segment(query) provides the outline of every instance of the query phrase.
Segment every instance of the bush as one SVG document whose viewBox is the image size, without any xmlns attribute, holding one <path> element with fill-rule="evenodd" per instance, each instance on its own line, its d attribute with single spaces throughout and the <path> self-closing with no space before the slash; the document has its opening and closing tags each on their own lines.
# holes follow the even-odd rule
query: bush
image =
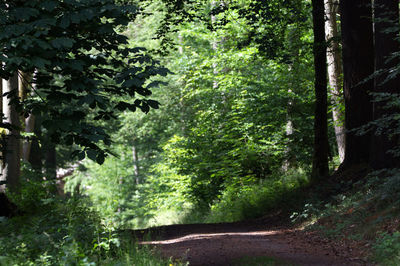
<svg viewBox="0 0 400 266">
<path fill-rule="evenodd" d="M 37 209 L 36 213 L 27 213 L 23 216 L 18 216 L 8 219 L 0 216 L 0 265 L 102 265 L 106 264 L 115 265 L 168 265 L 168 261 L 164 261 L 154 256 L 153 252 L 148 249 L 139 248 L 130 237 L 117 235 L 112 228 L 104 224 L 97 213 L 92 209 L 86 199 L 77 197 L 66 200 L 52 198 L 47 201 L 42 200 L 41 208 Z"/>
<path fill-rule="evenodd" d="M 383 233 L 379 239 L 378 239 L 373 247 L 374 253 L 374 257 L 375 261 L 382 265 L 386 265 L 390 266 L 391 265 L 395 266 L 400 264 L 400 232 L 394 232 L 393 234 Z"/>
<path fill-rule="evenodd" d="M 276 209 L 288 209 L 294 205 L 298 204 L 299 200 L 297 190 L 307 183 L 306 173 L 301 170 L 297 170 L 292 172 L 286 173 L 284 178 L 281 176 L 270 177 L 257 184 L 250 184 L 242 186 L 232 186 L 227 188 L 220 197 L 211 207 L 210 211 L 206 216 L 205 222 L 231 222 L 260 217 L 263 215 Z"/>
</svg>

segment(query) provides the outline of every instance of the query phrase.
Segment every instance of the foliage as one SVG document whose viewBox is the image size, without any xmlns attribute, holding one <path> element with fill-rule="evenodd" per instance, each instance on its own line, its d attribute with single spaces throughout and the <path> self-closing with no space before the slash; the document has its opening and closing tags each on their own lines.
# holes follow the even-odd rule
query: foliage
<svg viewBox="0 0 400 266">
<path fill-rule="evenodd" d="M 145 209 L 147 200 L 143 197 L 138 198 L 138 192 L 133 174 L 133 169 L 128 165 L 128 161 L 113 157 L 110 157 L 105 160 L 103 168 L 93 162 L 87 161 L 82 171 L 67 179 L 65 190 L 68 192 L 88 196 L 93 204 L 97 212 L 101 215 L 102 219 L 112 226 L 117 227 L 123 225 L 127 226 L 131 225 L 131 221 L 135 218 L 146 220 L 147 216 L 151 216 L 151 209 Z M 87 168 L 91 169 L 88 172 Z"/>
<path fill-rule="evenodd" d="M 366 254 L 372 255 L 371 259 L 383 265 L 398 265 L 398 237 L 399 223 L 398 216 L 400 211 L 399 206 L 399 196 L 398 169 L 371 172 L 367 177 L 358 181 L 352 181 L 342 182 L 338 184 L 331 184 L 331 187 L 326 186 L 319 191 L 315 188 L 309 193 L 309 197 L 304 206 L 298 211 L 293 213 L 291 217 L 294 223 L 303 223 L 310 230 L 315 230 L 325 237 L 353 245 L 356 240 L 363 251 L 369 250 Z M 348 176 L 357 175 L 348 171 L 341 175 Z"/>
<path fill-rule="evenodd" d="M 122 236 L 115 233 L 110 225 L 104 224 L 96 212 L 88 205 L 88 201 L 83 198 L 72 198 L 68 200 L 51 198 L 42 200 L 34 213 L 29 213 L 9 219 L 1 216 L 0 225 L 0 265 L 109 265 L 131 265 L 169 265 L 170 262 L 161 260 L 150 250 L 138 247 L 129 236 Z"/>
<path fill-rule="evenodd" d="M 15 98 L 14 103 L 22 115 L 34 114 L 41 118 L 43 138 L 56 143 L 61 166 L 71 151 L 81 161 L 85 156 L 101 165 L 85 159 L 73 176 L 67 178 L 65 188 L 71 197 L 63 200 L 55 196 L 56 184 L 51 180 L 43 180 L 43 175 L 24 165 L 20 194 L 9 194 L 10 199 L 18 206 L 20 217 L 0 220 L 0 264 L 36 265 L 91 264 L 161 265 L 167 263 L 152 257 L 152 253 L 139 248 L 128 239 L 114 233 L 115 228 L 141 228 L 153 225 L 184 222 L 230 222 L 259 217 L 278 209 L 285 211 L 296 209 L 291 218 L 295 222 L 317 223 L 311 228 L 322 229 L 326 236 L 368 240 L 380 236 L 374 247 L 377 261 L 388 263 L 385 257 L 398 255 L 399 234 L 378 233 L 381 224 L 389 223 L 399 211 L 400 195 L 399 169 L 385 169 L 360 182 L 327 182 L 312 190 L 307 189 L 313 142 L 312 126 L 314 106 L 311 21 L 309 17 L 310 1 L 297 0 L 291 1 L 201 1 L 165 0 L 143 1 L 81 1 L 77 0 L 51 1 L 0 1 L 0 59 L 4 64 L 0 72 L 1 78 L 7 78 L 17 71 L 34 73 L 32 96 L 21 102 Z M 393 112 L 359 129 L 362 134 L 371 130 L 396 138 L 400 132 L 397 113 Z M 375 94 L 376 101 L 385 102 L 391 111 L 399 108 L 399 96 L 392 94 Z M 332 151 L 335 156 L 334 133 L 331 121 L 330 137 Z M 255 258 L 254 263 L 270 263 L 266 258 Z M 392 152 L 400 154 L 398 147 L 394 147 Z"/>
<path fill-rule="evenodd" d="M 33 92 L 36 96 L 23 101 L 13 100 L 20 113 L 32 113 L 46 118 L 42 123 L 52 141 L 69 145 L 76 144 L 81 146 L 84 150 L 73 153 L 80 159 L 86 156 L 100 163 L 104 162 L 105 152 L 104 147 L 98 144 L 110 145 L 109 135 L 100 127 L 87 119 L 100 120 L 109 120 L 115 117 L 115 110 L 126 110 L 135 111 L 137 108 L 147 113 L 151 108 L 158 108 L 158 102 L 143 98 L 151 94 L 150 88 L 155 84 L 147 82 L 148 78 L 157 75 L 165 75 L 169 72 L 146 54 L 145 49 L 139 47 L 127 48 L 128 38 L 118 32 L 138 13 L 136 6 L 118 6 L 112 0 L 102 1 L 16 1 L 1 1 L 0 25 L 3 30 L 0 36 L 0 51 L 3 67 L 0 72 L 2 78 L 7 79 L 17 71 L 36 73 L 33 82 L 37 86 Z"/>
<path fill-rule="evenodd" d="M 71 180 L 70 184 L 82 180 L 81 191 L 92 199 L 106 217 L 118 217 L 120 224 L 139 226 L 157 223 L 166 213 L 187 214 L 208 212 L 211 206 L 216 209 L 220 200 L 222 205 L 235 199 L 243 203 L 250 198 L 257 207 L 253 217 L 262 213 L 262 204 L 266 204 L 265 209 L 270 208 L 277 195 L 289 188 L 292 181 L 285 182 L 274 177 L 288 160 L 293 168 L 307 168 L 311 157 L 312 138 L 313 88 L 310 21 L 293 18 L 282 23 L 283 39 L 283 52 L 291 55 L 267 60 L 256 42 L 245 43 L 249 36 L 249 20 L 242 16 L 238 7 L 214 10 L 207 4 L 195 15 L 204 19 L 190 19 L 185 23 L 174 26 L 178 33 L 167 35 L 178 42 L 178 49 L 161 60 L 173 72 L 162 80 L 169 83 L 153 90 L 153 98 L 161 103 L 162 110 L 156 110 L 146 115 L 138 113 L 120 113 L 118 122 L 105 125 L 113 132 L 112 136 L 116 141 L 112 147 L 112 152 L 119 155 L 119 159 L 107 159 L 103 167 L 87 164 L 88 171 Z M 151 49 L 157 49 L 157 41 L 150 40 L 151 34 L 156 35 L 155 27 L 165 14 L 164 3 L 147 5 L 154 14 L 141 17 L 127 28 L 126 34 L 131 37 L 130 47 L 143 45 Z M 134 177 L 133 160 L 130 146 L 137 151 L 139 176 Z M 227 216 L 235 220 L 245 217 L 244 208 L 238 207 L 238 213 Z M 290 118 L 294 128 L 291 135 L 287 135 L 287 122 Z M 216 27 L 209 26 L 211 15 L 216 16 Z M 301 5 L 296 8 L 305 12 L 309 7 Z M 139 185 L 130 183 L 134 178 L 141 180 Z M 121 220 L 122 215 L 129 212 L 133 214 Z M 120 185 L 118 179 L 131 180 Z M 265 192 L 257 196 L 257 188 Z M 239 192 L 241 199 L 235 198 L 234 194 Z M 218 43 L 217 49 L 213 48 L 213 43 Z M 249 3 L 242 2 L 244 9 Z M 262 30 L 259 34 L 268 34 Z M 140 216 L 144 221 L 138 222 Z"/>
<path fill-rule="evenodd" d="M 155 165 L 145 180 L 141 180 L 139 184 L 136 183 L 133 166 L 130 161 L 130 158 L 122 158 L 108 157 L 101 166 L 89 161 L 84 161 L 84 167 L 72 176 L 68 178 L 65 187 L 66 191 L 73 194 L 87 195 L 104 221 L 117 227 L 142 228 L 152 225 L 159 225 L 161 220 L 166 224 L 172 221 L 179 222 L 178 213 L 183 213 L 190 208 L 188 193 L 188 181 L 187 177 L 179 175 L 167 166 L 160 163 Z M 169 220 L 165 220 L 165 215 L 167 215 Z"/>
<path fill-rule="evenodd" d="M 275 210 L 285 211 L 296 207 L 301 201 L 302 197 L 299 192 L 308 182 L 305 171 L 300 170 L 294 170 L 290 173 L 282 173 L 286 176 L 282 180 L 279 175 L 263 181 L 258 184 L 245 185 L 234 187 L 228 187 L 219 198 L 212 205 L 210 211 L 206 216 L 206 222 L 233 222 L 260 217 L 266 213 L 271 213 Z"/>
<path fill-rule="evenodd" d="M 292 63 L 284 63 L 263 58 L 256 46 L 251 44 L 238 48 L 239 43 L 247 36 L 247 22 L 234 10 L 217 13 L 217 20 L 224 20 L 223 24 L 212 30 L 208 29 L 206 24 L 195 22 L 185 25 L 180 32 L 182 51 L 170 68 L 180 78 L 176 80 L 183 86 L 180 93 L 180 111 L 173 116 L 181 118 L 176 123 L 182 131 L 170 137 L 164 145 L 164 159 L 180 174 L 190 177 L 191 199 L 197 204 L 209 205 L 228 187 L 236 183 L 250 183 L 267 178 L 269 174 L 279 169 L 285 160 L 297 161 L 301 167 L 310 157 L 311 135 L 306 133 L 311 131 L 312 108 L 309 100 L 312 95 L 312 76 L 306 75 L 312 70 L 306 48 L 302 52 L 306 56 L 296 59 L 296 72 Z M 293 104 L 290 117 L 296 128 L 290 138 L 286 137 L 287 105 L 291 100 Z M 287 39 L 288 48 L 307 41 L 307 31 L 297 24 L 299 39 Z M 213 41 L 218 43 L 216 50 L 212 45 Z M 285 149 L 288 143 L 297 143 Z M 170 84 L 177 81 L 172 77 Z M 289 27 L 287 36 L 293 28 Z M 252 73 L 257 73 L 255 78 Z"/>
<path fill-rule="evenodd" d="M 378 262 L 383 265 L 398 265 L 400 262 L 400 232 L 397 231 L 392 234 L 383 233 L 377 240 L 373 247 L 374 253 L 374 259 Z"/>
</svg>

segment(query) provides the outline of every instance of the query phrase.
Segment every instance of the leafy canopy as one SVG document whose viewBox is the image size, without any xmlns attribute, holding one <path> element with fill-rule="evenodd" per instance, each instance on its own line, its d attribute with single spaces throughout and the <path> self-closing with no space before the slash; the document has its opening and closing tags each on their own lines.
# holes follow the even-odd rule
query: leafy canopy
<svg viewBox="0 0 400 266">
<path fill-rule="evenodd" d="M 117 5 L 111 0 L 99 0 L 85 1 L 75 0 L 53 1 L 3 1 L 0 4 L 0 59 L 3 63 L 0 73 L 0 78 L 7 79 L 17 71 L 35 73 L 33 82 L 35 89 L 32 93 L 36 96 L 19 103 L 18 98 L 13 101 L 20 113 L 31 113 L 45 117 L 43 125 L 54 143 L 61 143 L 69 145 L 76 144 L 84 148 L 74 153 L 81 159 L 86 155 L 102 164 L 107 151 L 103 146 L 110 144 L 110 138 L 103 128 L 95 125 L 93 120 L 108 120 L 115 117 L 115 112 L 127 110 L 134 111 L 138 108 L 146 113 L 152 108 L 158 108 L 158 102 L 144 98 L 151 95 L 150 88 L 158 84 L 146 81 L 155 75 L 166 75 L 168 71 L 147 55 L 145 49 L 139 47 L 129 48 L 127 37 L 120 33 L 139 12 L 134 5 Z"/>
</svg>

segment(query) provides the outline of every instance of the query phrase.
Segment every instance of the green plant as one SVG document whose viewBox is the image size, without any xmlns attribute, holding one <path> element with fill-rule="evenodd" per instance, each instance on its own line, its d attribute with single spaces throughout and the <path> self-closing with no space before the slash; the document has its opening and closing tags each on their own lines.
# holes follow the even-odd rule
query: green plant
<svg viewBox="0 0 400 266">
<path fill-rule="evenodd" d="M 400 232 L 397 231 L 391 234 L 386 233 L 382 233 L 375 243 L 373 247 L 373 257 L 375 261 L 383 265 L 399 265 L 400 261 Z"/>
<path fill-rule="evenodd" d="M 87 199 L 80 197 L 74 197 L 67 200 L 53 198 L 43 204 L 44 200 L 40 201 L 35 212 L 26 213 L 22 216 L 17 216 L 8 219 L 4 218 L 0 219 L 0 265 L 109 265 L 117 262 L 121 265 L 138 265 L 168 265 L 170 261 L 161 259 L 152 250 L 139 247 L 131 236 L 123 236 L 115 233 L 113 228 L 110 224 L 106 224 L 92 207 Z"/>
<path fill-rule="evenodd" d="M 286 173 L 284 182 L 278 176 L 267 179 L 259 183 L 251 183 L 240 186 L 231 186 L 227 187 L 219 198 L 211 205 L 210 210 L 205 212 L 204 216 L 206 222 L 232 222 L 259 217 L 278 208 L 285 211 L 296 206 L 302 201 L 299 191 L 307 182 L 306 174 L 303 170 L 298 170 Z"/>
</svg>

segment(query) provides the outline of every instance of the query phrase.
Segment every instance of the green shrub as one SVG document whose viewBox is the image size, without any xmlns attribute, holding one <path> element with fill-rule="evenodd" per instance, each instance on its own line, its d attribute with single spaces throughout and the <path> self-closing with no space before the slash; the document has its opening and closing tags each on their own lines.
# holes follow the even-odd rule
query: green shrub
<svg viewBox="0 0 400 266">
<path fill-rule="evenodd" d="M 151 250 L 139 248 L 131 237 L 117 235 L 113 228 L 104 224 L 97 213 L 91 208 L 87 199 L 75 197 L 67 200 L 53 198 L 42 205 L 35 213 L 28 213 L 8 219 L 3 217 L 0 221 L 0 265 L 113 265 L 117 264 L 122 265 L 168 265 L 168 262 L 156 257 Z"/>
<path fill-rule="evenodd" d="M 383 233 L 379 239 L 378 239 L 373 247 L 374 253 L 374 257 L 375 261 L 383 265 L 391 265 L 395 266 L 400 264 L 400 232 L 394 232 L 393 234 Z"/>
<path fill-rule="evenodd" d="M 306 173 L 301 170 L 291 172 L 286 173 L 284 177 L 280 176 L 272 177 L 257 184 L 250 184 L 238 187 L 236 186 L 227 187 L 219 199 L 211 207 L 211 209 L 206 218 L 206 222 L 232 222 L 259 217 L 272 210 L 277 209 L 284 209 L 299 203 L 299 193 L 295 192 L 307 183 Z"/>
</svg>

